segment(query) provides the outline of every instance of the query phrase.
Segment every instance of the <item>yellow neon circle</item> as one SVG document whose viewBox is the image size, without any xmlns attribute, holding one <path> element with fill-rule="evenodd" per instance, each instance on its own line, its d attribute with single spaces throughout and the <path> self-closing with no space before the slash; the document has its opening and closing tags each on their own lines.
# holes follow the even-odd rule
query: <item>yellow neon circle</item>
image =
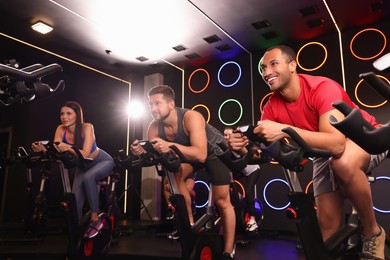
<svg viewBox="0 0 390 260">
<path fill-rule="evenodd" d="M 208 123 L 210 119 L 210 111 L 208 107 L 206 105 L 202 104 L 198 104 L 194 106 L 194 108 L 193 106 L 191 110 L 194 110 L 198 107 L 202 107 L 206 109 L 207 113 L 207 118 L 206 122 Z"/>
<path fill-rule="evenodd" d="M 271 93 L 266 94 L 262 99 L 259 106 L 261 114 L 262 112 L 263 114 L 263 103 L 264 103 L 266 98 L 273 94 L 273 92 L 269 92 Z"/>
<path fill-rule="evenodd" d="M 350 50 L 353 56 L 361 60 L 368 60 L 373 59 L 377 57 L 384 51 L 387 44 L 387 42 L 386 37 L 384 33 L 378 29 L 374 28 L 367 28 L 360 31 L 351 39 L 350 46 Z M 354 41 L 357 36 L 366 31 L 375 31 L 377 32 L 383 37 L 384 41 L 383 47 L 376 55 L 369 57 L 361 57 L 356 54 L 353 50 L 352 46 Z"/>
<path fill-rule="evenodd" d="M 310 181 L 307 185 L 305 189 L 305 193 L 306 195 L 309 191 L 310 186 L 313 184 L 313 181 Z"/>
<path fill-rule="evenodd" d="M 323 66 L 324 63 L 326 62 L 328 54 L 327 51 L 326 47 L 321 43 L 319 42 L 310 42 L 308 43 L 307 43 L 300 48 L 297 54 L 297 56 L 296 58 L 298 66 L 302 69 L 306 71 L 313 71 L 318 69 Z M 308 69 L 310 68 L 305 68 L 300 64 L 299 60 L 299 56 L 302 50 L 306 47 L 314 44 L 321 46 L 323 48 L 325 55 L 323 60 L 321 64 L 318 66 L 314 68 Z"/>
<path fill-rule="evenodd" d="M 210 82 L 210 76 L 207 70 L 203 69 L 204 68 L 200 68 L 195 70 L 190 74 L 190 75 L 188 79 L 188 85 L 190 90 L 195 93 L 200 93 L 204 91 L 208 86 Z M 191 83 L 192 76 L 197 72 L 199 71 L 202 71 L 206 73 L 207 77 L 207 82 L 203 88 L 199 90 L 197 90 L 197 91 L 192 88 Z"/>
<path fill-rule="evenodd" d="M 361 79 L 357 84 L 355 88 L 355 97 L 358 102 L 362 105 L 368 108 L 377 108 L 382 106 L 386 104 L 387 102 L 387 100 L 377 105 L 368 105 L 364 103 L 358 98 L 357 91 L 360 85 L 363 81 L 363 79 Z M 381 75 L 376 75 L 376 76 L 385 80 L 390 86 L 390 81 L 385 77 Z"/>
</svg>

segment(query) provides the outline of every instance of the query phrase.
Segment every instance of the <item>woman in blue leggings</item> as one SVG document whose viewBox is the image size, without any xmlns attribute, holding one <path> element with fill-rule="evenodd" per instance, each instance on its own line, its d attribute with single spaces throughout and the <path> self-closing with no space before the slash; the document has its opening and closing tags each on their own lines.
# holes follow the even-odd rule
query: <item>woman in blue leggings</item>
<svg viewBox="0 0 390 260">
<path fill-rule="evenodd" d="M 85 197 L 86 196 L 88 200 L 91 212 L 89 228 L 84 236 L 92 237 L 96 236 L 103 225 L 98 216 L 99 210 L 99 194 L 97 182 L 110 174 L 114 166 L 114 162 L 111 156 L 101 149 L 97 147 L 93 125 L 90 123 L 85 123 L 83 117 L 83 112 L 81 107 L 76 101 L 68 101 L 61 109 L 60 116 L 61 124 L 57 127 L 54 138 L 55 147 L 59 153 L 68 152 L 75 153 L 71 146 L 76 146 L 85 158 L 91 158 L 92 162 L 88 162 L 84 170 L 77 168 L 74 178 L 72 190 L 75 194 L 77 205 L 78 216 L 81 218 Z M 35 152 L 45 151 L 45 147 L 40 142 L 31 144 Z"/>
</svg>

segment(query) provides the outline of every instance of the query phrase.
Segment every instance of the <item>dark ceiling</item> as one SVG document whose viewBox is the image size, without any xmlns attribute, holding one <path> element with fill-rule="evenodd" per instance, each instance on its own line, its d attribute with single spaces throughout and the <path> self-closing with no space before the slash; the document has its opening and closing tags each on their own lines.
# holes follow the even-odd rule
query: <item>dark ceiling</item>
<svg viewBox="0 0 390 260">
<path fill-rule="evenodd" d="M 104 71 L 119 68 L 131 71 L 138 69 L 163 66 L 169 63 L 182 68 L 188 65 L 200 65 L 213 60 L 231 57 L 244 52 L 252 54 L 263 50 L 271 45 L 288 41 L 296 41 L 308 40 L 321 35 L 338 32 L 330 14 L 332 13 L 335 21 L 341 31 L 356 27 L 360 27 L 390 18 L 390 7 L 389 0 L 226 0 L 42 0 L 0 0 L 0 32 L 2 36 L 10 36 L 90 66 Z M 45 35 L 41 35 L 31 30 L 31 24 L 37 21 L 42 21 L 54 27 L 53 31 Z"/>
</svg>

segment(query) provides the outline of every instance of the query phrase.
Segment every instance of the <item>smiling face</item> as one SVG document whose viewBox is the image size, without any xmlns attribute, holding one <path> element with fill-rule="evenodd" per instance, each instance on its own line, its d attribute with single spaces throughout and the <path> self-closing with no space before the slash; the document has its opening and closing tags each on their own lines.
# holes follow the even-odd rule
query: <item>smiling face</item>
<svg viewBox="0 0 390 260">
<path fill-rule="evenodd" d="M 61 109 L 60 114 L 60 119 L 63 126 L 69 128 L 67 127 L 75 126 L 77 118 L 77 115 L 75 111 L 69 107 L 65 106 L 64 105 Z"/>
<path fill-rule="evenodd" d="M 296 69 L 296 62 L 287 55 L 282 53 L 280 49 L 276 48 L 270 50 L 265 53 L 261 61 L 260 68 L 261 68 L 263 80 L 267 83 L 272 91 L 283 91 L 286 86 L 290 83 L 292 73 L 295 73 Z"/>
</svg>

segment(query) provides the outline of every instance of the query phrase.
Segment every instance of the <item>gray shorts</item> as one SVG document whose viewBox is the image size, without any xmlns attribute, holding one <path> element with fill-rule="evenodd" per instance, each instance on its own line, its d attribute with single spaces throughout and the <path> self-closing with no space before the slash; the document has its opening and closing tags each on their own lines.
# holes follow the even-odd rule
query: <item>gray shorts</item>
<svg viewBox="0 0 390 260">
<path fill-rule="evenodd" d="M 328 192 L 334 191 L 337 189 L 337 185 L 335 181 L 333 173 L 330 168 L 329 163 L 332 158 L 315 158 L 313 161 L 313 185 L 314 197 Z M 370 162 L 368 167 L 367 172 L 371 171 L 381 163 L 387 156 L 388 151 L 384 152 L 385 153 L 375 155 L 371 155 Z"/>
</svg>

